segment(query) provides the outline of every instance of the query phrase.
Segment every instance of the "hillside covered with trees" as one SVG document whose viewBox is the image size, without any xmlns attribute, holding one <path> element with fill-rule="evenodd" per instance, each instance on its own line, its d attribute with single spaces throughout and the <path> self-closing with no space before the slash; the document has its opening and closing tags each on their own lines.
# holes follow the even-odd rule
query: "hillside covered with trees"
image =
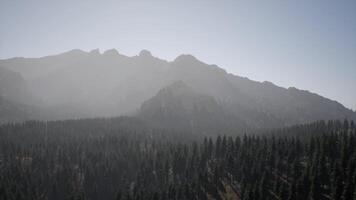
<svg viewBox="0 0 356 200">
<path fill-rule="evenodd" d="M 356 129 L 353 121 L 323 121 L 260 133 L 251 134 L 239 133 L 234 136 L 221 135 L 213 138 L 172 131 L 153 129 L 135 119 L 122 117 L 118 118 L 43 122 L 33 121 L 20 124 L 9 124 L 0 126 L 0 200 L 34 199 L 38 200 L 45 199 L 58 200 L 69 199 L 82 200 L 111 199 L 115 200 L 206 199 L 280 199 L 347 200 L 356 199 Z"/>
</svg>

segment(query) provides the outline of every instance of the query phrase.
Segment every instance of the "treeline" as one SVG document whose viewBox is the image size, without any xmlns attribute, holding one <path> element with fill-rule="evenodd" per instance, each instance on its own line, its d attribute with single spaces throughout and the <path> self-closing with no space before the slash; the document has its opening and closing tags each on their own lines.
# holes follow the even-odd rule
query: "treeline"
<svg viewBox="0 0 356 200">
<path fill-rule="evenodd" d="M 173 199 L 177 200 L 204 199 L 242 199 L 319 200 L 351 200 L 356 198 L 356 129 L 353 121 L 324 121 L 272 131 L 264 134 L 254 135 L 207 137 L 203 139 L 188 134 L 159 130 L 152 130 L 134 119 L 116 118 L 117 119 L 74 120 L 51 122 L 28 122 L 21 124 L 8 124 L 0 127 L 0 200 L 34 199 L 65 200 L 97 199 L 114 200 L 156 200 Z"/>
</svg>

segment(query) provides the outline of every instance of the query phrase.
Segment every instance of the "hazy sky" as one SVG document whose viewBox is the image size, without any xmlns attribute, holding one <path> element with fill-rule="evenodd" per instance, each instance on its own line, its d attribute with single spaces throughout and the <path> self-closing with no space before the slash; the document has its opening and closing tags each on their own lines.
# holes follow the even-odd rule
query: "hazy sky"
<svg viewBox="0 0 356 200">
<path fill-rule="evenodd" d="M 128 55 L 137 55 L 141 49 L 148 49 L 157 57 L 170 60 L 183 53 L 188 53 L 207 63 L 216 64 L 232 73 L 260 81 L 267 80 L 284 87 L 293 86 L 315 92 L 342 103 L 349 108 L 356 109 L 356 0 L 297 0 L 255 1 L 251 0 L 211 1 L 207 0 L 197 1 L 148 0 L 144 1 L 68 0 L 0 0 L 0 59 L 18 56 L 29 57 L 38 57 L 51 54 L 55 54 L 77 48 L 88 50 L 99 48 L 103 51 L 115 47 L 120 53 Z"/>
</svg>

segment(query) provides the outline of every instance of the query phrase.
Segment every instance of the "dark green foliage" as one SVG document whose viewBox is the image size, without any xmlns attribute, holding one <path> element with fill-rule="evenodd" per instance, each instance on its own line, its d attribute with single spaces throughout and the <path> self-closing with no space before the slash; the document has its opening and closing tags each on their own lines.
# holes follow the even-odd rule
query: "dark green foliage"
<svg viewBox="0 0 356 200">
<path fill-rule="evenodd" d="M 100 199 L 125 200 L 204 199 L 255 199 L 259 200 L 270 199 L 311 199 L 315 200 L 332 199 L 356 199 L 356 135 L 354 123 L 334 121 L 329 123 L 319 122 L 274 131 L 274 137 L 269 134 L 247 135 L 242 137 L 220 136 L 216 138 L 206 138 L 163 130 L 152 130 L 137 125 L 136 122 L 124 118 L 49 122 L 29 122 L 22 124 L 0 126 L 0 200 L 26 199 L 91 200 Z"/>
</svg>

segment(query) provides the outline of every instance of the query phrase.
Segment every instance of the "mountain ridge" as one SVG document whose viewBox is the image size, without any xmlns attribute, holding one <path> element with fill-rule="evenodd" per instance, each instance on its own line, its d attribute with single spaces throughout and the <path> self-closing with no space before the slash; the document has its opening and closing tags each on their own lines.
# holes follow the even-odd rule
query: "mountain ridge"
<svg viewBox="0 0 356 200">
<path fill-rule="evenodd" d="M 0 67 L 12 71 L 21 75 L 25 82 L 29 93 L 40 99 L 41 105 L 48 107 L 65 107 L 78 109 L 77 114 L 72 113 L 67 116 L 89 117 L 106 117 L 122 115 L 131 115 L 139 111 L 144 102 L 156 96 L 160 90 L 180 81 L 197 92 L 213 98 L 224 109 L 250 126 L 255 125 L 261 128 L 268 127 L 279 127 L 325 119 L 324 120 L 345 118 L 356 119 L 356 113 L 337 102 L 308 91 L 296 89 L 292 87 L 284 88 L 267 81 L 261 82 L 252 80 L 232 74 L 213 64 L 207 64 L 188 54 L 179 55 L 172 61 L 168 61 L 155 57 L 148 50 L 143 50 L 136 56 L 126 56 L 121 54 L 115 49 L 106 50 L 102 53 L 97 49 L 87 52 L 77 49 L 60 54 L 36 58 L 17 58 L 0 60 Z"/>
</svg>

